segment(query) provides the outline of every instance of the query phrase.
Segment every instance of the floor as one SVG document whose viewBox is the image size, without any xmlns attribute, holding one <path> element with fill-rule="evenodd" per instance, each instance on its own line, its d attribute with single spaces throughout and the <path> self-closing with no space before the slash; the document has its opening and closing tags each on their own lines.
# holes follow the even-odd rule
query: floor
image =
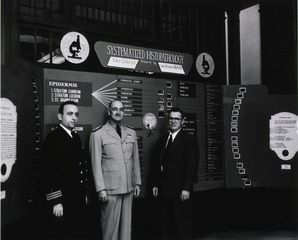
<svg viewBox="0 0 298 240">
<path fill-rule="evenodd" d="M 226 231 L 228 232 L 224 232 L 214 233 L 202 236 L 200 238 L 196 238 L 196 239 L 201 240 L 215 240 L 219 239 L 234 240 L 240 239 L 245 240 L 297 240 L 298 238 L 298 232 L 290 231 L 243 231 L 245 232 L 237 231 L 232 231 L 234 232 Z"/>
<path fill-rule="evenodd" d="M 196 240 L 266 240 L 298 240 L 298 192 L 293 193 L 285 190 L 258 189 L 253 191 L 227 190 L 217 190 L 207 192 L 203 192 L 195 196 L 194 219 L 195 226 L 193 229 L 194 235 Z M 99 210 L 98 204 L 91 206 L 88 210 L 88 223 L 82 238 L 78 239 L 72 238 L 61 238 L 51 227 L 46 210 L 42 208 L 31 215 L 21 219 L 16 220 L 9 224 L 1 226 L 1 240 L 101 240 Z M 160 235 L 160 227 L 158 214 L 159 210 L 158 202 L 150 199 L 141 199 L 134 201 L 133 224 L 133 240 L 157 240 Z M 3 204 L 1 208 L 3 214 Z"/>
<path fill-rule="evenodd" d="M 239 231 L 240 232 L 225 232 L 213 233 L 198 237 L 194 238 L 194 240 L 239 240 L 237 239 L 246 240 L 297 240 L 298 238 L 298 232 L 284 231 L 265 232 L 263 231 L 247 231 L 243 232 Z M 30 238 L 19 236 L 20 237 L 12 238 L 0 238 L 3 240 L 33 240 Z M 56 237 L 58 238 L 43 238 L 41 239 L 48 240 L 77 240 L 75 239 L 68 239 L 62 238 Z M 131 240 L 159 240 L 155 238 L 146 238 L 145 236 L 141 238 L 134 238 Z M 80 240 L 99 240 L 101 239 L 97 237 L 93 237 L 91 238 L 87 237 L 83 239 L 77 239 Z M 37 237 L 32 239 L 37 240 Z"/>
</svg>

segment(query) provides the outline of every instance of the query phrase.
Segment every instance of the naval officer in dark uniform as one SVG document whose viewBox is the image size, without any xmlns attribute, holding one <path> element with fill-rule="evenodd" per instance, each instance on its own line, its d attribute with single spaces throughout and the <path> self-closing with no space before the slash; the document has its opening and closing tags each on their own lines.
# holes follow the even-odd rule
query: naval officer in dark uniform
<svg viewBox="0 0 298 240">
<path fill-rule="evenodd" d="M 141 179 L 138 146 L 136 132 L 129 127 L 121 123 L 124 115 L 124 105 L 119 101 L 115 100 L 110 103 L 108 113 L 110 118 L 105 125 L 96 129 L 91 133 L 90 140 L 90 150 L 91 160 L 96 189 L 101 206 L 101 222 L 103 237 L 104 240 L 131 240 L 131 220 L 133 197 L 137 197 L 140 192 Z"/>
<path fill-rule="evenodd" d="M 73 130 L 77 123 L 79 115 L 77 104 L 71 101 L 68 101 L 61 104 L 59 108 L 58 117 L 60 123 L 56 129 L 48 134 L 45 140 L 43 153 L 46 189 L 46 199 L 50 207 L 50 211 L 54 221 L 55 228 L 50 229 L 52 235 L 58 238 L 72 239 L 72 236 L 77 238 L 84 235 L 83 226 L 85 222 L 86 206 L 87 174 L 87 165 L 85 159 L 80 136 Z"/>
</svg>

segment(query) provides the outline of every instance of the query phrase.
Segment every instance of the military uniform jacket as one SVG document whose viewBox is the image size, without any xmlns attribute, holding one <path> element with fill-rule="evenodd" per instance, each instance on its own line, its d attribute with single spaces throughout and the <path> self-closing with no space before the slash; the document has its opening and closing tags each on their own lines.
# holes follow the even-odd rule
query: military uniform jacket
<svg viewBox="0 0 298 240">
<path fill-rule="evenodd" d="M 92 132 L 90 136 L 90 151 L 92 167 L 95 183 L 96 191 L 106 190 L 108 194 L 123 194 L 128 193 L 134 190 L 135 185 L 141 185 L 141 181 L 139 157 L 137 138 L 135 131 L 122 124 L 121 126 L 122 136 L 122 140 L 119 136 L 114 128 L 107 122 L 105 125 Z"/>
<path fill-rule="evenodd" d="M 46 200 L 52 205 L 62 203 L 65 210 L 72 209 L 78 206 L 85 206 L 85 199 L 87 184 L 87 165 L 85 160 L 80 137 L 77 133 L 73 133 L 73 138 L 59 125 L 55 130 L 48 134 L 45 140 L 43 154 L 46 182 Z"/>
</svg>

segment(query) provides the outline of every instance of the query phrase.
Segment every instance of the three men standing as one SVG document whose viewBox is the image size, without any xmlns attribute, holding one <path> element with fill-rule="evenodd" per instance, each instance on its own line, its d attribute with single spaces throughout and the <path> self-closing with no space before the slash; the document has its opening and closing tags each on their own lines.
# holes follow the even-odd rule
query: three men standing
<svg viewBox="0 0 298 240">
<path fill-rule="evenodd" d="M 131 227 L 133 198 L 140 195 L 141 178 L 138 147 L 136 132 L 129 127 L 121 123 L 124 116 L 124 106 L 120 101 L 116 100 L 110 103 L 108 111 L 109 119 L 106 124 L 96 129 L 91 133 L 89 147 L 96 191 L 98 198 L 101 203 L 101 225 L 104 240 L 131 240 Z M 192 235 L 192 193 L 192 188 L 196 178 L 199 154 L 198 143 L 196 137 L 183 131 L 182 126 L 184 122 L 184 112 L 178 108 L 172 108 L 169 113 L 169 133 L 159 138 L 157 145 L 154 172 L 154 179 L 153 196 L 162 198 L 162 206 L 161 221 L 163 238 L 190 239 Z M 47 181 L 48 185 L 47 200 L 52 203 L 53 215 L 57 217 L 63 216 L 67 221 L 70 227 L 76 228 L 73 221 L 78 221 L 84 214 L 86 202 L 86 186 L 82 179 L 84 172 L 81 160 L 84 159 L 81 141 L 79 135 L 72 131 L 78 120 L 78 108 L 74 102 L 67 102 L 60 105 L 58 116 L 60 123 L 57 129 L 48 135 L 45 141 L 44 153 L 47 172 Z"/>
<path fill-rule="evenodd" d="M 124 105 L 119 101 L 115 100 L 110 103 L 108 112 L 109 116 L 108 122 L 104 125 L 94 130 L 90 136 L 90 151 L 92 167 L 95 182 L 95 186 L 101 205 L 101 223 L 104 240 L 131 240 L 131 221 L 133 197 L 137 197 L 140 193 L 141 179 L 138 146 L 136 132 L 129 127 L 121 123 L 124 116 Z"/>
<path fill-rule="evenodd" d="M 195 136 L 183 131 L 182 126 L 184 122 L 184 114 L 182 110 L 178 108 L 172 108 L 169 113 L 169 133 L 159 138 L 157 144 L 157 148 L 155 152 L 154 176 L 153 195 L 161 198 L 161 224 L 163 239 L 191 239 L 192 235 L 192 195 L 193 183 L 195 183 L 198 164 L 199 152 L 198 142 Z"/>
</svg>

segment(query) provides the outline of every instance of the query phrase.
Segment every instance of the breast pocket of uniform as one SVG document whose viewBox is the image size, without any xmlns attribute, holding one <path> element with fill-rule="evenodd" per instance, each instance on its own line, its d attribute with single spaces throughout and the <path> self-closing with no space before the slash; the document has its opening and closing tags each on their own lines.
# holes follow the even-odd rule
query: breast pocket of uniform
<svg viewBox="0 0 298 240">
<path fill-rule="evenodd" d="M 118 148 L 116 140 L 111 138 L 106 138 L 108 139 L 103 139 L 103 150 L 104 154 L 109 155 L 113 154 L 117 154 L 118 152 Z"/>
<path fill-rule="evenodd" d="M 102 167 L 104 180 L 105 186 L 107 190 L 112 190 L 117 189 L 120 187 L 121 177 L 119 166 L 116 164 L 104 164 Z"/>
<path fill-rule="evenodd" d="M 125 138 L 125 147 L 127 152 L 131 154 L 133 152 L 134 146 L 134 141 L 133 137 L 129 136 Z"/>
</svg>

